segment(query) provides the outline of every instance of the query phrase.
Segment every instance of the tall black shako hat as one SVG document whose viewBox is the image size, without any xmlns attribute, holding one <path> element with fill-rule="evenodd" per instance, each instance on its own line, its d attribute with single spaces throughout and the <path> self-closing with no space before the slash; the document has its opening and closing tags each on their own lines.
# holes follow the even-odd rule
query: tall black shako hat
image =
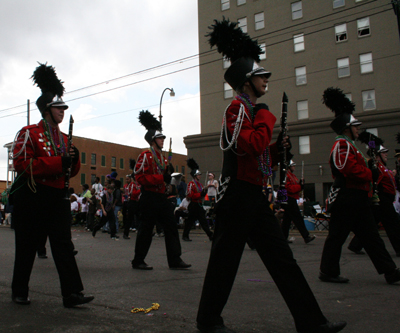
<svg viewBox="0 0 400 333">
<path fill-rule="evenodd" d="M 147 111 L 142 110 L 139 114 L 139 122 L 147 129 L 147 133 L 145 135 L 145 140 L 151 145 L 154 139 L 157 138 L 166 138 L 166 136 L 161 133 L 162 129 L 161 127 L 161 123 L 156 119 L 154 115 Z"/>
<path fill-rule="evenodd" d="M 201 171 L 199 170 L 199 166 L 196 161 L 192 158 L 190 158 L 187 160 L 187 164 L 190 169 L 191 169 L 190 174 L 193 178 L 198 175 L 201 175 Z"/>
<path fill-rule="evenodd" d="M 247 33 L 244 33 L 241 28 L 237 27 L 237 23 L 231 22 L 223 17 L 223 21 L 214 20 L 215 24 L 209 27 L 212 31 L 205 36 L 209 38 L 209 43 L 211 47 L 216 46 L 219 53 L 220 53 L 228 60 L 232 63 L 225 73 L 224 77 L 231 87 L 236 91 L 248 80 L 254 75 L 266 75 L 268 79 L 272 73 L 257 65 L 260 60 L 259 55 L 264 53 L 261 49 L 256 40 L 252 40 Z"/>
<path fill-rule="evenodd" d="M 400 156 L 400 149 L 395 149 L 395 153 L 394 157 L 396 157 L 396 158 Z M 399 145 L 400 143 L 400 132 L 396 134 L 396 140 Z"/>
<path fill-rule="evenodd" d="M 66 105 L 62 99 L 65 89 L 62 81 L 58 79 L 54 67 L 39 63 L 39 66 L 35 70 L 31 78 L 36 85 L 41 89 L 42 95 L 37 99 L 36 104 L 42 115 L 48 108 L 52 106 L 63 107 L 68 110 L 68 105 Z"/>
<path fill-rule="evenodd" d="M 331 122 L 330 126 L 337 134 L 341 134 L 345 129 L 351 126 L 357 126 L 363 123 L 359 121 L 352 115 L 355 109 L 355 104 L 348 99 L 345 95 L 341 89 L 337 88 L 330 87 L 325 90 L 323 94 L 323 103 L 330 109 L 335 113 L 335 119 Z"/>
<path fill-rule="evenodd" d="M 362 143 L 366 144 L 369 148 L 367 152 L 367 153 L 371 158 L 372 156 L 372 148 L 378 154 L 388 152 L 389 150 L 383 146 L 384 141 L 382 139 L 366 130 L 365 130 L 361 133 L 360 133 L 357 139 Z"/>
</svg>

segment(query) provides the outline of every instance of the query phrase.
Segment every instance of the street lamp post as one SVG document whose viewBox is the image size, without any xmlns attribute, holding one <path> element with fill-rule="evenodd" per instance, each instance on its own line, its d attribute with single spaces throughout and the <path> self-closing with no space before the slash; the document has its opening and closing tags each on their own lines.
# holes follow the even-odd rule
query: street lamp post
<svg viewBox="0 0 400 333">
<path fill-rule="evenodd" d="M 162 128 L 162 116 L 161 109 L 163 96 L 165 92 L 165 91 L 169 90 L 170 92 L 170 96 L 173 97 L 175 96 L 175 92 L 174 92 L 173 88 L 165 88 L 163 92 L 162 93 L 160 101 L 159 119 L 159 120 Z"/>
</svg>

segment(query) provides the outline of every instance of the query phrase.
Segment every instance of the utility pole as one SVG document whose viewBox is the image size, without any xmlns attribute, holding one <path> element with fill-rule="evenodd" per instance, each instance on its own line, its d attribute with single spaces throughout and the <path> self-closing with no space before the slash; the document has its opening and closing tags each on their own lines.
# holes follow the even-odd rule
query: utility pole
<svg viewBox="0 0 400 333">
<path fill-rule="evenodd" d="M 392 0 L 391 2 L 396 16 L 397 16 L 398 29 L 399 33 L 399 39 L 400 37 L 400 0 Z"/>
<path fill-rule="evenodd" d="M 30 101 L 28 98 L 27 103 L 27 124 L 29 127 L 30 123 Z"/>
</svg>

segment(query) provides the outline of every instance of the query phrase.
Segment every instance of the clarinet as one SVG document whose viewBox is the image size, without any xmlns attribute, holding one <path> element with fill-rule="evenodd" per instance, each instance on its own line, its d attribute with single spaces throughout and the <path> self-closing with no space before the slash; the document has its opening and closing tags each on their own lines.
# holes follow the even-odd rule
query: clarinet
<svg viewBox="0 0 400 333">
<path fill-rule="evenodd" d="M 371 153 L 371 155 L 370 155 L 373 162 L 372 164 L 372 168 L 374 169 L 378 169 L 377 161 L 376 156 L 375 143 L 374 141 L 370 141 L 369 145 Z M 373 183 L 373 193 L 372 198 L 371 200 L 373 205 L 379 205 L 380 199 L 379 199 L 377 182 L 375 180 Z"/>
<path fill-rule="evenodd" d="M 70 200 L 69 189 L 69 183 L 71 175 L 72 161 L 71 164 L 67 170 L 65 174 L 65 184 L 64 182 L 65 195 L 64 199 L 69 200 Z M 67 147 L 66 156 L 70 157 L 70 152 L 72 140 L 73 125 L 74 121 L 72 115 L 70 115 L 69 127 L 68 138 Z"/>
<path fill-rule="evenodd" d="M 280 154 L 280 163 L 279 172 L 280 178 L 279 189 L 277 193 L 277 198 L 276 202 L 283 204 L 287 204 L 288 196 L 287 198 L 286 181 L 286 177 L 288 167 L 287 162 L 287 151 L 284 147 L 283 150 Z M 282 100 L 281 123 L 281 131 L 282 139 L 287 136 L 287 108 L 288 98 L 285 92 L 283 94 Z"/>
<path fill-rule="evenodd" d="M 395 179 L 397 190 L 398 191 L 400 191 L 400 164 L 398 160 L 397 159 L 395 163 L 396 169 L 396 174 Z"/>
</svg>

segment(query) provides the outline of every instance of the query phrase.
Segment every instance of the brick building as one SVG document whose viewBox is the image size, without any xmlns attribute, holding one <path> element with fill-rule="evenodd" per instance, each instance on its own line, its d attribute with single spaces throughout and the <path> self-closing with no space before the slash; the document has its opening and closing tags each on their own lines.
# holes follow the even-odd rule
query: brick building
<svg viewBox="0 0 400 333">
<path fill-rule="evenodd" d="M 81 168 L 79 173 L 70 180 L 70 187 L 74 188 L 77 193 L 81 192 L 81 185 L 86 184 L 91 185 L 94 181 L 95 177 L 100 177 L 102 185 L 104 184 L 105 176 L 116 170 L 118 174 L 118 178 L 124 186 L 125 182 L 125 176 L 132 173 L 129 164 L 130 159 L 137 159 L 140 153 L 148 148 L 140 148 L 97 140 L 77 136 L 73 136 L 73 142 L 80 151 L 81 159 Z M 187 168 L 186 164 L 187 156 L 182 154 L 173 153 L 171 162 L 177 172 L 183 173 L 187 179 Z M 14 174 L 12 165 L 10 162 L 7 182 L 11 184 L 14 178 Z M 9 150 L 11 147 L 11 142 L 3 147 Z M 168 156 L 168 151 L 165 151 L 165 156 Z"/>
</svg>

